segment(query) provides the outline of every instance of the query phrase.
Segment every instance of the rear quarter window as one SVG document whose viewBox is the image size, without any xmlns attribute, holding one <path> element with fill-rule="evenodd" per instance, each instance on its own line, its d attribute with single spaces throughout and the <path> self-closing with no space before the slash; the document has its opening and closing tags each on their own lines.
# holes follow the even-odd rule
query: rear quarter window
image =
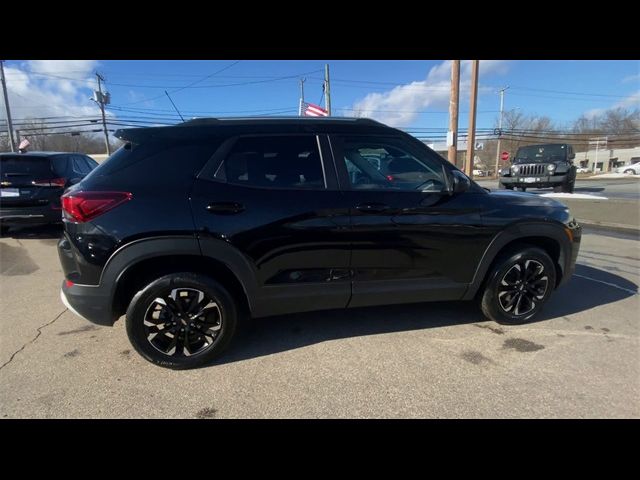
<svg viewBox="0 0 640 480">
<path fill-rule="evenodd" d="M 120 187 L 145 185 L 149 186 L 170 185 L 178 183 L 189 178 L 194 178 L 207 161 L 215 152 L 221 142 L 216 140 L 203 140 L 205 141 L 173 142 L 154 141 L 137 145 L 133 144 L 127 144 L 120 148 L 104 162 L 88 174 L 84 181 L 85 184 L 99 184 L 104 185 L 111 184 L 116 178 Z"/>
</svg>

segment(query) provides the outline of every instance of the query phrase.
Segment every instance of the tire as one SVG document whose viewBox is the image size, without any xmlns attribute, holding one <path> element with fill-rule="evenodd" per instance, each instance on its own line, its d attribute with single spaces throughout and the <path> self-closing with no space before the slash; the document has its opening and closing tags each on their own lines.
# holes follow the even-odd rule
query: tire
<svg viewBox="0 0 640 480">
<path fill-rule="evenodd" d="M 528 188 L 524 187 L 518 187 L 522 192 L 526 192 L 526 189 Z"/>
<path fill-rule="evenodd" d="M 221 284 L 206 276 L 187 272 L 166 275 L 153 281 L 135 295 L 130 303 L 126 313 L 126 328 L 129 339 L 135 350 L 147 360 L 161 367 L 173 369 L 189 369 L 203 365 L 219 357 L 229 345 L 236 331 L 238 320 L 238 309 L 232 296 Z M 192 305 L 194 314 L 189 314 Z M 204 312 L 201 316 L 197 315 L 198 311 Z"/>
<path fill-rule="evenodd" d="M 623 171 L 624 174 L 630 174 L 635 175 L 635 171 L 632 169 L 628 169 Z"/>
<path fill-rule="evenodd" d="M 574 191 L 575 185 L 575 181 L 570 181 L 572 182 L 567 183 L 562 186 L 562 191 L 566 193 L 573 193 Z"/>
<path fill-rule="evenodd" d="M 488 275 L 481 298 L 481 309 L 486 317 L 501 324 L 520 324 L 528 322 L 538 314 L 550 296 L 555 286 L 556 274 L 554 263 L 545 251 L 536 247 L 524 245 L 520 245 L 500 255 Z M 526 284 L 524 290 L 516 281 L 523 270 L 535 281 L 529 284 L 531 290 L 527 293 Z M 505 284 L 513 284 L 513 294 L 503 291 Z M 516 299 L 519 294 L 522 300 Z"/>
</svg>

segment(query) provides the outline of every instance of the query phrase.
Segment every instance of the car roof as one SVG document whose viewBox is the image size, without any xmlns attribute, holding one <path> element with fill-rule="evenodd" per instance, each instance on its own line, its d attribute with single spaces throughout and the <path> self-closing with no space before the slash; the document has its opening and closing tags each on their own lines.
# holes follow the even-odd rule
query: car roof
<svg viewBox="0 0 640 480">
<path fill-rule="evenodd" d="M 32 151 L 30 152 L 21 153 L 19 152 L 4 152 L 0 153 L 0 157 L 8 156 L 41 157 L 46 157 L 58 155 L 75 154 L 80 155 L 84 154 L 73 152 L 66 152 L 44 151 Z"/>
<path fill-rule="evenodd" d="M 126 141 L 137 142 L 152 139 L 190 139 L 220 133 L 228 136 L 241 134 L 266 133 L 301 133 L 346 132 L 357 133 L 390 131 L 394 129 L 374 120 L 366 118 L 340 117 L 225 117 L 223 118 L 197 118 L 175 125 L 167 126 L 121 129 L 115 132 L 116 137 Z"/>
</svg>

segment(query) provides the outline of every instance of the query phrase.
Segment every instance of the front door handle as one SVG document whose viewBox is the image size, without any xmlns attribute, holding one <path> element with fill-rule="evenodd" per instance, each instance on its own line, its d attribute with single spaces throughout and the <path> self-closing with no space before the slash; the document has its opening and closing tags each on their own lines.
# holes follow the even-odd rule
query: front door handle
<svg viewBox="0 0 640 480">
<path fill-rule="evenodd" d="M 228 215 L 241 213 L 245 210 L 245 206 L 239 203 L 235 202 L 214 202 L 207 205 L 206 210 L 210 213 L 222 215 Z"/>
<path fill-rule="evenodd" d="M 382 213 L 386 211 L 390 210 L 390 206 L 385 204 L 379 203 L 364 203 L 356 206 L 355 208 L 359 211 L 365 213 Z"/>
</svg>

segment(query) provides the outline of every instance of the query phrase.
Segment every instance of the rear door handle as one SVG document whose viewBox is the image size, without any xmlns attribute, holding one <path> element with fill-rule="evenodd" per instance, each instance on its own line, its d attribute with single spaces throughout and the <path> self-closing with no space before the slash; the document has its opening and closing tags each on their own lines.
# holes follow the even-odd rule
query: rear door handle
<svg viewBox="0 0 640 480">
<path fill-rule="evenodd" d="M 206 210 L 210 213 L 222 215 L 228 215 L 241 213 L 245 210 L 245 206 L 239 203 L 235 202 L 214 202 L 207 205 Z"/>
<path fill-rule="evenodd" d="M 366 213 L 382 213 L 386 211 L 390 210 L 390 206 L 385 204 L 379 203 L 363 203 L 356 206 L 355 208 L 361 212 Z"/>
</svg>

